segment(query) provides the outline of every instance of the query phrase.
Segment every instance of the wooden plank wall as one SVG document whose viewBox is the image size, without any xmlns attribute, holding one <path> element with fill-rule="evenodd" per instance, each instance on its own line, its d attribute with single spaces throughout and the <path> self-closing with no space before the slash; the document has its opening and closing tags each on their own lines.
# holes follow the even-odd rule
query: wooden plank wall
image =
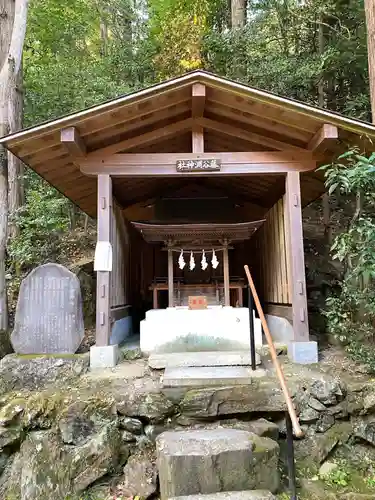
<svg viewBox="0 0 375 500">
<path fill-rule="evenodd" d="M 116 307 L 126 305 L 128 304 L 129 256 L 129 234 L 120 208 L 115 203 L 112 210 L 111 225 L 111 239 L 113 259 L 111 278 L 111 288 L 110 303 L 111 307 Z"/>
<path fill-rule="evenodd" d="M 271 208 L 265 217 L 266 221 L 262 227 L 258 230 L 252 240 L 254 263 L 251 267 L 254 273 L 257 287 L 262 298 L 265 303 L 282 304 L 290 304 L 291 300 L 288 283 L 289 270 L 288 269 L 289 265 L 287 255 L 287 249 L 285 237 L 284 202 L 284 196 Z"/>
</svg>

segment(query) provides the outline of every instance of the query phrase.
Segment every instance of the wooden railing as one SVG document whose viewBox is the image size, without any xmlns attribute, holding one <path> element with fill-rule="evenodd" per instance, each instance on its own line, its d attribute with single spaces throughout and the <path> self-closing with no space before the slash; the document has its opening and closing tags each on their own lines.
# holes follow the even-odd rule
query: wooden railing
<svg viewBox="0 0 375 500">
<path fill-rule="evenodd" d="M 303 432 L 299 424 L 293 402 L 290 395 L 282 368 L 278 359 L 276 351 L 271 334 L 269 330 L 257 292 L 249 269 L 247 265 L 244 266 L 249 285 L 262 326 L 266 337 L 270 352 L 271 358 L 275 368 L 284 396 L 288 412 L 293 426 L 295 437 L 303 437 Z"/>
</svg>

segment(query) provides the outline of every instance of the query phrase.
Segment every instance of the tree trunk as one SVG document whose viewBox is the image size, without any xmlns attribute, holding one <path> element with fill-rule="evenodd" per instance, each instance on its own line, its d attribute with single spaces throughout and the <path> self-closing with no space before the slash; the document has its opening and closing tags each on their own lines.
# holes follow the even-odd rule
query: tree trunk
<svg viewBox="0 0 375 500">
<path fill-rule="evenodd" d="M 321 60 L 324 52 L 324 33 L 323 20 L 323 16 L 321 16 L 319 21 L 318 28 L 318 52 Z M 318 88 L 318 103 L 320 107 L 324 107 L 324 73 L 323 68 L 319 77 Z"/>
<path fill-rule="evenodd" d="M 0 0 L 0 32 L 1 36 L 0 55 L 0 136 L 6 135 L 10 129 L 9 122 L 9 102 L 15 91 L 17 83 L 17 76 L 21 67 L 23 45 L 25 36 L 28 0 Z M 0 145 L 0 330 L 8 330 L 8 316 L 7 295 L 5 273 L 5 262 L 8 231 L 8 154 L 4 147 Z"/>
<path fill-rule="evenodd" d="M 371 100 L 372 120 L 375 124 L 375 4 L 374 0 L 365 0 L 364 4 L 365 8 L 367 33 L 368 61 L 369 74 L 370 94 Z"/>
<path fill-rule="evenodd" d="M 246 13 L 246 0 L 231 0 L 231 21 L 232 27 L 233 29 L 245 27 Z"/>
<path fill-rule="evenodd" d="M 8 185 L 9 193 L 8 197 L 9 209 L 8 234 L 11 239 L 19 234 L 19 229 L 16 220 L 16 216 L 19 209 L 23 204 L 23 177 L 24 169 L 23 164 L 17 157 L 10 153 L 8 153 Z M 9 102 L 9 132 L 12 133 L 22 129 L 22 111 L 23 105 L 22 82 L 22 71 L 20 70 L 17 76 L 16 86 L 11 90 L 11 94 Z"/>
</svg>

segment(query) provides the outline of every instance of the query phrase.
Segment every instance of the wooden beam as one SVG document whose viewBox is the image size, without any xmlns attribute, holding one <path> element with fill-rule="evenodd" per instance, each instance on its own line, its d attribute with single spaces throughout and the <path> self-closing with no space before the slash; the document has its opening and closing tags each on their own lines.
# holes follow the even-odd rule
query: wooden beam
<svg viewBox="0 0 375 500">
<path fill-rule="evenodd" d="M 316 133 L 310 141 L 308 145 L 308 149 L 313 152 L 320 153 L 324 152 L 331 145 L 336 143 L 338 139 L 338 128 L 334 125 L 328 124 L 324 124 Z"/>
<path fill-rule="evenodd" d="M 62 144 L 69 153 L 73 158 L 80 157 L 84 157 L 86 154 L 86 146 L 84 141 L 80 135 L 76 127 L 69 127 L 61 130 L 60 135 L 60 140 Z"/>
<path fill-rule="evenodd" d="M 96 312 L 96 345 L 101 346 L 109 345 L 110 333 L 111 328 L 110 321 L 110 299 L 111 273 L 108 271 L 97 271 L 97 289 Z M 97 211 L 98 216 L 97 227 L 97 242 L 103 241 L 107 242 L 111 241 L 111 226 L 112 204 L 112 184 L 110 175 L 98 175 L 98 188 Z"/>
<path fill-rule="evenodd" d="M 192 131 L 192 152 L 195 153 L 203 153 L 204 151 L 204 130 L 202 126 L 193 124 Z"/>
<path fill-rule="evenodd" d="M 229 265 L 228 246 L 227 242 L 225 242 L 223 250 L 223 263 L 224 285 L 224 305 L 226 306 L 230 306 L 230 290 L 229 283 L 230 285 L 229 270 Z"/>
<path fill-rule="evenodd" d="M 173 255 L 172 248 L 168 248 L 168 306 L 170 307 L 174 307 L 174 291 L 173 272 Z"/>
<path fill-rule="evenodd" d="M 303 152 L 285 151 L 283 152 L 199 153 L 179 153 L 173 154 L 167 153 L 121 154 L 93 157 L 89 155 L 84 159 L 80 160 L 80 167 L 82 172 L 87 175 L 109 174 L 108 175 L 141 177 L 156 176 L 167 176 L 184 177 L 225 175 L 280 174 L 292 171 L 310 171 L 316 169 L 316 164 L 311 152 Z M 221 171 L 205 172 L 177 172 L 176 167 L 176 160 L 195 160 L 198 159 L 218 159 L 221 163 Z"/>
<path fill-rule="evenodd" d="M 292 304 L 294 341 L 309 341 L 309 336 L 308 315 L 307 304 L 304 253 L 300 184 L 300 177 L 299 172 L 289 172 L 286 177 L 286 186 L 284 210 L 285 210 L 285 236 L 288 260 L 288 282 Z"/>
<path fill-rule="evenodd" d="M 103 156 L 112 154 L 134 148 L 140 145 L 146 145 L 152 143 L 157 140 L 166 139 L 174 135 L 178 135 L 182 132 L 191 128 L 193 124 L 193 120 L 190 118 L 174 123 L 151 131 L 143 134 L 120 141 L 119 142 L 97 150 L 88 154 L 86 158 L 91 159 L 101 160 Z"/>
<path fill-rule="evenodd" d="M 205 105 L 206 93 L 206 88 L 204 84 L 198 83 L 192 84 L 192 118 L 198 118 L 203 117 Z"/>
<path fill-rule="evenodd" d="M 285 142 L 280 141 L 252 132 L 230 125 L 206 118 L 201 118 L 196 121 L 205 128 L 245 140 L 268 147 L 272 149 L 283 150 L 306 151 L 305 149 Z"/>
</svg>

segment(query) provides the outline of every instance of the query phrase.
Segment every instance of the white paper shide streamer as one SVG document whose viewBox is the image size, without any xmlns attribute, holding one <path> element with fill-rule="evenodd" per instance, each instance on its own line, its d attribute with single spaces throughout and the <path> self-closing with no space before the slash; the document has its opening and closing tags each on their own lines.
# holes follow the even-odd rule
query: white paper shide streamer
<svg viewBox="0 0 375 500">
<path fill-rule="evenodd" d="M 205 255 L 205 251 L 203 249 L 202 253 L 201 266 L 202 270 L 206 270 L 208 266 L 207 260 Z"/>
<path fill-rule="evenodd" d="M 191 252 L 189 266 L 190 270 L 192 271 L 195 267 L 195 261 L 194 256 L 192 250 Z"/>
<path fill-rule="evenodd" d="M 182 249 L 179 257 L 178 262 L 179 267 L 181 270 L 184 269 L 184 268 L 186 264 L 184 260 L 183 254 L 183 250 Z"/>
<path fill-rule="evenodd" d="M 215 250 L 213 250 L 212 258 L 211 263 L 213 268 L 216 269 L 218 267 L 219 263 L 219 262 L 216 256 Z"/>
</svg>

